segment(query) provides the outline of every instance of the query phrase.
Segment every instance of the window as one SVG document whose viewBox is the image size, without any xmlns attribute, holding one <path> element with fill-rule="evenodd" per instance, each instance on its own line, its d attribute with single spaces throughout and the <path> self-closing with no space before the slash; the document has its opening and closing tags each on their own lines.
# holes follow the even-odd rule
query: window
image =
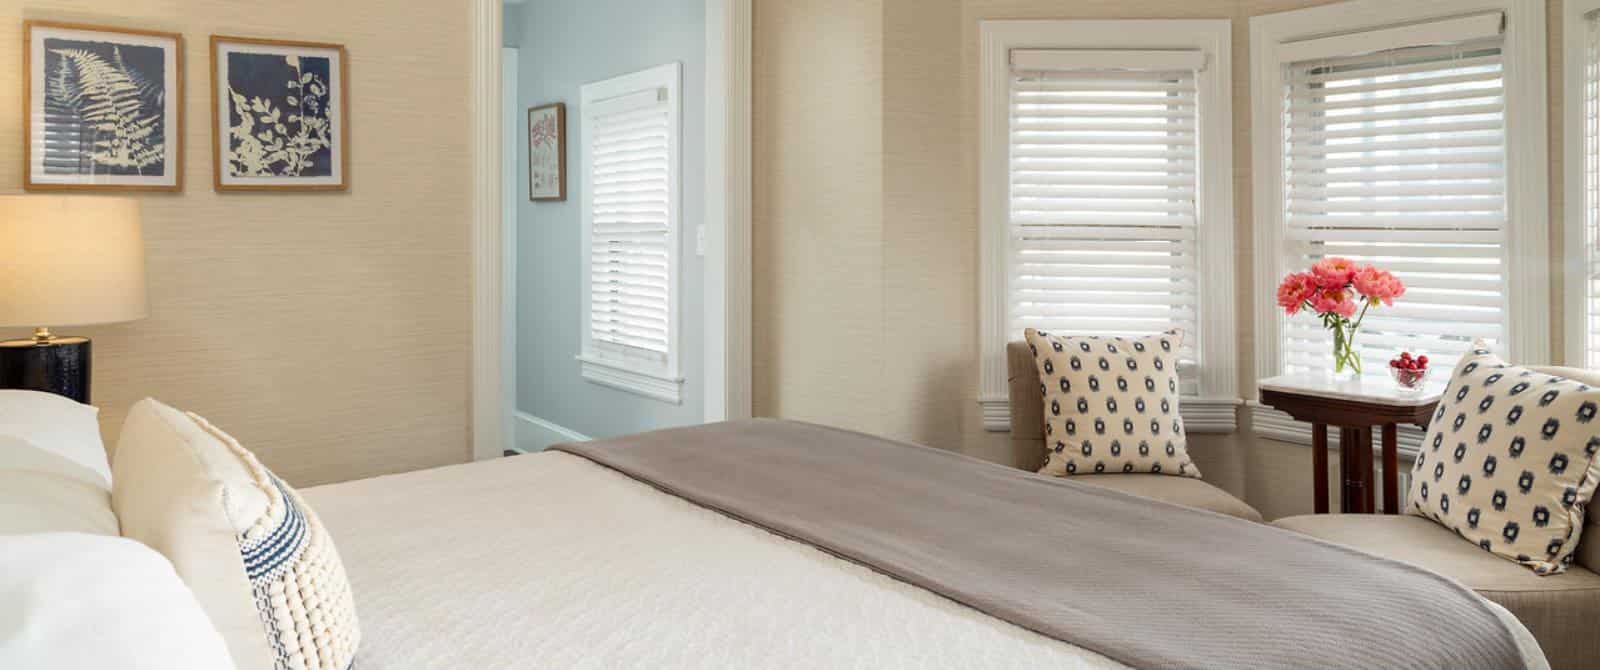
<svg viewBox="0 0 1600 670">
<path fill-rule="evenodd" d="M 1179 367 L 1186 398 L 1182 407 L 1191 430 L 1232 430 L 1235 406 L 1232 319 L 1232 267 L 1223 257 L 1232 247 L 1227 88 L 1228 29 L 1225 21 L 991 22 L 984 24 L 986 47 L 994 58 L 985 69 L 986 129 L 992 118 L 995 141 L 984 145 L 984 179 L 985 271 L 985 364 L 1027 328 L 1105 336 L 1152 334 L 1176 328 L 1185 332 Z M 1107 48 L 1094 43 L 1104 35 L 1144 35 L 1150 43 Z M 986 424 L 1010 421 L 1003 405 L 992 410 L 986 401 Z M 997 405 L 1005 401 L 1003 369 L 1000 388 L 979 391 Z"/>
<path fill-rule="evenodd" d="M 1542 7 L 1506 1 L 1504 8 L 1456 16 L 1420 16 L 1411 4 L 1358 2 L 1253 18 L 1256 227 L 1258 376 L 1332 369 L 1330 337 L 1313 314 L 1285 318 L 1270 299 L 1279 278 L 1325 257 L 1340 256 L 1392 270 L 1408 285 L 1404 299 L 1366 314 L 1357 343 L 1368 363 L 1366 375 L 1387 375 L 1382 363 L 1402 350 L 1429 354 L 1438 370 L 1448 370 L 1474 339 L 1485 338 L 1517 361 L 1544 362 L 1548 345 L 1547 251 L 1545 214 Z M 1305 441 L 1307 431 L 1277 412 L 1256 409 L 1258 432 Z M 1402 444 L 1419 436 L 1402 430 Z"/>
<path fill-rule="evenodd" d="M 679 402 L 682 379 L 678 375 L 677 335 L 679 208 L 679 111 L 680 67 L 674 64 L 584 86 L 581 90 L 583 203 L 583 351 L 579 358 L 585 379 L 674 403 Z"/>
<path fill-rule="evenodd" d="M 1568 0 L 1565 4 L 1565 63 L 1566 223 L 1566 364 L 1583 367 L 1600 367 L 1600 283 L 1600 259 L 1595 245 L 1600 244 L 1600 0 Z"/>
<path fill-rule="evenodd" d="M 1285 269 L 1303 268 L 1324 257 L 1339 256 L 1393 270 L 1407 285 L 1406 295 L 1395 306 L 1376 309 L 1364 317 L 1358 344 L 1367 360 L 1386 361 L 1402 349 L 1431 356 L 1440 370 L 1448 370 L 1477 337 L 1504 344 L 1506 316 L 1506 193 L 1503 75 L 1500 38 L 1496 36 L 1447 46 L 1406 48 L 1350 57 L 1317 58 L 1290 64 L 1284 104 L 1284 239 L 1281 249 Z M 1312 314 L 1284 320 L 1281 369 L 1286 372 L 1328 370 L 1332 362 L 1327 332 Z M 1371 376 L 1388 374 L 1380 365 L 1365 369 Z"/>
</svg>

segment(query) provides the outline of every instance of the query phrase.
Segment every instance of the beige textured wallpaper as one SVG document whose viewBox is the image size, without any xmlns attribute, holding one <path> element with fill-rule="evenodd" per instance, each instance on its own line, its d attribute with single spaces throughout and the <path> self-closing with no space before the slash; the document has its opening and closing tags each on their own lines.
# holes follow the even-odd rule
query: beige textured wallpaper
<svg viewBox="0 0 1600 670">
<path fill-rule="evenodd" d="M 755 62 L 756 208 L 756 413 L 833 422 L 1004 462 L 1007 434 L 983 432 L 977 404 L 977 22 L 987 19 L 1227 18 L 1233 21 L 1236 246 L 1239 261 L 1234 268 L 1241 304 L 1252 305 L 1249 119 L 1249 16 L 1332 3 L 1336 0 L 911 0 L 756 0 Z M 1310 511 L 1310 449 L 1254 438 L 1247 429 L 1232 435 L 1194 436 L 1192 449 L 1207 478 L 1241 495 L 1272 518 Z M 1560 212 L 1560 0 L 1548 2 L 1551 98 L 1551 212 Z M 1252 381 L 1252 311 L 1239 310 L 1241 382 Z M 1554 220 L 1550 253 L 1560 266 L 1559 220 Z M 849 40 L 838 42 L 842 13 L 851 16 Z M 1559 278 L 1554 278 L 1554 308 L 1561 305 Z"/>
<path fill-rule="evenodd" d="M 383 0 L 13 0 L 0 4 L 0 90 L 9 102 L 19 98 L 23 19 L 58 20 L 179 32 L 185 37 L 185 192 L 141 196 L 149 265 L 150 317 L 138 323 L 62 330 L 95 338 L 95 398 L 109 445 L 129 405 L 147 395 L 204 415 L 255 450 L 272 469 L 299 486 L 466 461 L 469 455 L 468 397 L 470 300 L 470 168 L 468 152 L 468 13 L 464 3 L 445 1 L 406 3 L 403 11 Z M 351 190 L 335 194 L 217 194 L 211 189 L 208 36 L 212 33 L 344 43 L 350 55 Z M 18 102 L 0 106 L 0 192 L 20 193 L 23 121 Z"/>
</svg>

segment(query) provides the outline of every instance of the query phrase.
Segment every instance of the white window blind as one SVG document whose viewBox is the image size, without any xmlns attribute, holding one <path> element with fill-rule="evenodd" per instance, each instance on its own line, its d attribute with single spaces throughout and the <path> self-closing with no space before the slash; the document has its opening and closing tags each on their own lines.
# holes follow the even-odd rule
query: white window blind
<svg viewBox="0 0 1600 670">
<path fill-rule="evenodd" d="M 1177 328 L 1185 332 L 1181 356 L 1186 392 L 1193 394 L 1200 347 L 1197 222 L 1197 105 L 1195 69 L 1043 68 L 1051 64 L 1118 62 L 1098 51 L 1095 58 L 1051 58 L 1037 52 L 1013 52 L 1011 76 L 1008 320 L 1012 334 L 1029 327 L 1088 335 L 1143 335 Z M 1197 52 L 1139 52 L 1121 62 L 1158 64 L 1202 63 Z"/>
<path fill-rule="evenodd" d="M 597 103 L 588 114 L 590 151 L 588 188 L 592 218 L 588 229 L 590 258 L 589 335 L 597 347 L 622 347 L 667 356 L 671 342 L 671 252 L 672 236 L 671 121 L 665 89 L 651 89 Z"/>
<path fill-rule="evenodd" d="M 1501 39 L 1492 36 L 1444 46 L 1427 46 L 1296 62 L 1288 66 L 1284 117 L 1284 268 L 1298 271 L 1327 256 L 1340 256 L 1394 271 L 1407 285 L 1406 295 L 1394 305 L 1375 308 L 1367 315 L 1357 342 L 1369 364 L 1366 374 L 1386 374 L 1381 363 L 1403 349 L 1430 355 L 1434 367 L 1448 369 L 1475 337 L 1502 342 L 1507 332 L 1507 227 L 1505 125 Z M 1289 318 L 1283 325 L 1282 362 L 1286 371 L 1331 369 L 1330 338 L 1313 315 Z"/>
<path fill-rule="evenodd" d="M 1585 17 L 1585 42 L 1582 99 L 1582 185 L 1583 195 L 1581 217 L 1582 230 L 1581 243 L 1582 273 L 1583 311 L 1567 318 L 1584 320 L 1583 360 L 1571 362 L 1589 368 L 1600 367 L 1600 254 L 1596 254 L 1596 245 L 1600 243 L 1600 19 L 1593 13 Z"/>
</svg>

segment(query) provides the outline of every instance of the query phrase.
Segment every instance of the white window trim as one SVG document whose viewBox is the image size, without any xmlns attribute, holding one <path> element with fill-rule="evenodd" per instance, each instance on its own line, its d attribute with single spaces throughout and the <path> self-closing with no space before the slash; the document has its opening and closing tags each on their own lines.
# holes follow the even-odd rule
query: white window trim
<svg viewBox="0 0 1600 670">
<path fill-rule="evenodd" d="M 1564 365 L 1586 367 L 1591 313 L 1587 281 L 1588 269 L 1594 250 L 1590 249 L 1586 234 L 1585 169 L 1585 107 L 1588 35 L 1589 27 L 1584 16 L 1600 9 L 1600 0 L 1565 0 L 1563 4 L 1563 51 L 1564 95 L 1563 99 L 1564 133 L 1564 237 L 1565 258 L 1564 287 Z"/>
<path fill-rule="evenodd" d="M 980 23 L 980 384 L 978 398 L 986 431 L 1009 432 L 1010 412 L 1005 346 L 1015 335 L 1007 332 L 1006 296 L 1002 295 L 1008 280 L 1008 233 L 1010 53 L 1013 49 L 1201 50 L 1208 62 L 1196 83 L 1201 112 L 1197 138 L 1199 150 L 1206 153 L 1197 163 L 1201 210 L 1200 267 L 1220 269 L 1200 275 L 1202 359 L 1199 397 L 1182 399 L 1181 410 L 1189 433 L 1232 432 L 1235 428 L 1238 399 L 1233 267 L 1234 216 L 1233 207 L 1231 80 L 1231 26 L 1229 20 L 1043 20 L 1039 21 L 984 21 Z"/>
<path fill-rule="evenodd" d="M 1549 362 L 1550 320 L 1549 298 L 1545 11 L 1544 3 L 1519 0 L 1353 0 L 1342 3 L 1251 17 L 1252 125 L 1252 179 L 1255 263 L 1254 306 L 1256 377 L 1272 377 L 1280 372 L 1281 314 L 1272 299 L 1279 281 L 1291 268 L 1281 267 L 1282 199 L 1281 127 L 1286 43 L 1495 11 L 1505 14 L 1504 48 L 1507 154 L 1508 257 L 1516 259 L 1509 272 L 1507 294 L 1516 298 L 1508 308 L 1507 356 L 1518 363 L 1537 364 Z M 1309 445 L 1309 431 L 1292 430 L 1284 414 L 1251 400 L 1254 429 L 1259 435 Z M 1413 440 L 1412 430 L 1401 430 L 1402 445 Z"/>
<path fill-rule="evenodd" d="M 645 70 L 582 86 L 580 93 L 580 167 L 578 189 L 582 201 L 581 266 L 581 353 L 577 357 L 583 378 L 589 381 L 673 404 L 680 404 L 683 381 L 680 371 L 681 253 L 682 168 L 682 132 L 681 109 L 682 65 L 671 63 Z M 668 235 L 669 280 L 668 301 L 668 354 L 637 355 L 628 348 L 594 342 L 591 331 L 591 285 L 590 268 L 593 209 L 589 180 L 592 163 L 590 110 L 599 102 L 656 89 L 666 89 L 670 132 L 668 182 L 669 186 Z"/>
</svg>

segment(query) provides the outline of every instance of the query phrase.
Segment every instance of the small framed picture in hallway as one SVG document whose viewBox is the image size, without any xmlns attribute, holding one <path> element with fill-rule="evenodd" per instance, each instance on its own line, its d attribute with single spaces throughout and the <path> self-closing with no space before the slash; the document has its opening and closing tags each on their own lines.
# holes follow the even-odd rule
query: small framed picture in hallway
<svg viewBox="0 0 1600 670">
<path fill-rule="evenodd" d="M 533 201 L 565 201 L 567 194 L 566 127 L 566 109 L 564 103 L 554 103 L 528 109 L 529 199 Z"/>
</svg>

